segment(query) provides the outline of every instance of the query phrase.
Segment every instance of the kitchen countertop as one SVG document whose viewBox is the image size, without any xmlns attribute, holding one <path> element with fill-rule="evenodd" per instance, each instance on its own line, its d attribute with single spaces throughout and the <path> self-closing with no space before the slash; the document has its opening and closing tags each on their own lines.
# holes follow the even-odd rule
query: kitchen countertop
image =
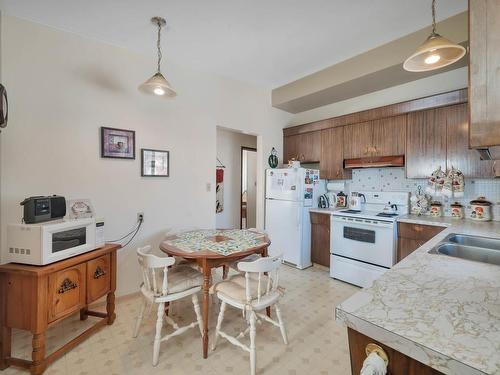
<svg viewBox="0 0 500 375">
<path fill-rule="evenodd" d="M 310 212 L 328 214 L 333 214 L 333 212 L 340 210 L 344 210 L 347 208 L 343 207 L 342 208 L 338 207 L 340 208 L 312 208 L 308 211 Z"/>
<path fill-rule="evenodd" d="M 478 222 L 445 218 L 420 217 L 409 215 L 401 218 L 401 222 L 441 225 L 447 228 L 374 281 L 372 286 L 360 291 L 336 307 L 336 318 L 355 330 L 387 345 L 402 353 L 446 374 L 500 374 L 500 267 L 427 252 L 450 233 L 461 233 L 500 238 L 500 222 Z"/>
</svg>

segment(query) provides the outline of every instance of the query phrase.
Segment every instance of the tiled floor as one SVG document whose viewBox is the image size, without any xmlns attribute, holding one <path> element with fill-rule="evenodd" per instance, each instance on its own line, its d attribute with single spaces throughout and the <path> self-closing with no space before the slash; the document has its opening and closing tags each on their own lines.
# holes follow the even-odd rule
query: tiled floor
<svg viewBox="0 0 500 375">
<path fill-rule="evenodd" d="M 263 322 L 257 329 L 257 365 L 259 374 L 287 375 L 304 374 L 310 375 L 323 374 L 341 375 L 350 374 L 346 332 L 346 328 L 334 321 L 334 306 L 353 294 L 358 288 L 329 278 L 326 268 L 315 267 L 300 271 L 283 265 L 280 278 L 281 284 L 286 290 L 281 304 L 289 338 L 289 346 L 284 345 L 278 328 Z M 161 345 L 159 366 L 152 367 L 152 342 L 154 335 L 155 313 L 151 313 L 145 322 L 137 339 L 131 337 L 140 300 L 134 297 L 117 303 L 117 319 L 112 326 L 107 326 L 50 366 L 46 374 L 64 375 L 161 374 L 175 375 L 188 374 L 249 374 L 249 354 L 220 338 L 216 351 L 210 351 L 208 359 L 202 359 L 200 334 L 196 328 Z M 47 349 L 49 353 L 57 346 L 78 334 L 85 324 L 92 324 L 91 316 L 84 324 L 75 315 L 51 329 L 47 336 Z M 14 331 L 13 356 L 30 358 L 30 336 L 20 331 Z M 239 311 L 228 308 L 223 326 L 225 332 L 237 334 L 246 324 Z M 189 298 L 173 306 L 172 317 L 181 323 L 194 321 L 194 313 Z M 211 303 L 210 335 L 212 339 L 218 306 Z M 28 374 L 25 370 L 10 368 L 0 373 L 1 375 Z"/>
</svg>

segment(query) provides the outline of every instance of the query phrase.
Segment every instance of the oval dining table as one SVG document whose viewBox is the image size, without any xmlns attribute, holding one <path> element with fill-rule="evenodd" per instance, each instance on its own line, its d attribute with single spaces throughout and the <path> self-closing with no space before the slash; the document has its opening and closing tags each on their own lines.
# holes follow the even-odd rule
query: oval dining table
<svg viewBox="0 0 500 375">
<path fill-rule="evenodd" d="M 268 256 L 268 247 L 271 242 L 266 234 L 243 229 L 231 229 L 229 230 L 197 230 L 185 232 L 167 236 L 160 245 L 160 249 L 165 253 L 169 255 L 183 258 L 187 260 L 195 261 L 202 270 L 203 276 L 203 307 L 202 311 L 203 319 L 203 332 L 202 339 L 203 357 L 207 359 L 208 353 L 209 294 L 212 269 L 223 266 L 227 268 L 227 264 L 238 260 L 252 254 L 259 254 L 262 256 Z"/>
</svg>

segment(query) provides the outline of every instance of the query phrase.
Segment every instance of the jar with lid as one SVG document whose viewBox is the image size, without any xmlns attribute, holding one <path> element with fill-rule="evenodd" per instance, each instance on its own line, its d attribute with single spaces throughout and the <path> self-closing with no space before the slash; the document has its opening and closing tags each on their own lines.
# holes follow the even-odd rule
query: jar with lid
<svg viewBox="0 0 500 375">
<path fill-rule="evenodd" d="M 463 205 L 458 202 L 455 202 L 450 205 L 451 217 L 455 219 L 463 219 L 464 217 L 464 209 Z"/>
<path fill-rule="evenodd" d="M 485 197 L 480 197 L 470 202 L 471 206 L 470 219 L 478 221 L 490 221 L 492 218 L 491 210 L 492 202 L 487 201 Z"/>
<path fill-rule="evenodd" d="M 432 202 L 431 205 L 430 212 L 430 216 L 436 217 L 440 217 L 443 216 L 443 207 L 442 203 L 438 202 Z"/>
</svg>

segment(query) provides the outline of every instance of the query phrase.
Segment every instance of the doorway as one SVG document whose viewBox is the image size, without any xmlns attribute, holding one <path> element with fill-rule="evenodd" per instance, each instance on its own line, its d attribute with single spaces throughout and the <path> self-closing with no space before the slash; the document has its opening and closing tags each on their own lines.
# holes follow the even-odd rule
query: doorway
<svg viewBox="0 0 500 375">
<path fill-rule="evenodd" d="M 215 164 L 216 168 L 216 195 L 215 220 L 216 228 L 223 229 L 251 228 L 256 227 L 256 218 L 257 208 L 256 195 L 257 164 L 257 136 L 222 127 L 217 127 L 216 154 Z M 260 190 L 260 181 L 257 186 Z M 242 224 L 242 213 L 244 218 Z"/>
<path fill-rule="evenodd" d="M 245 147 L 241 147 L 241 184 L 240 199 L 240 229 L 256 228 L 256 203 L 257 171 L 257 152 L 256 148 Z"/>
</svg>

